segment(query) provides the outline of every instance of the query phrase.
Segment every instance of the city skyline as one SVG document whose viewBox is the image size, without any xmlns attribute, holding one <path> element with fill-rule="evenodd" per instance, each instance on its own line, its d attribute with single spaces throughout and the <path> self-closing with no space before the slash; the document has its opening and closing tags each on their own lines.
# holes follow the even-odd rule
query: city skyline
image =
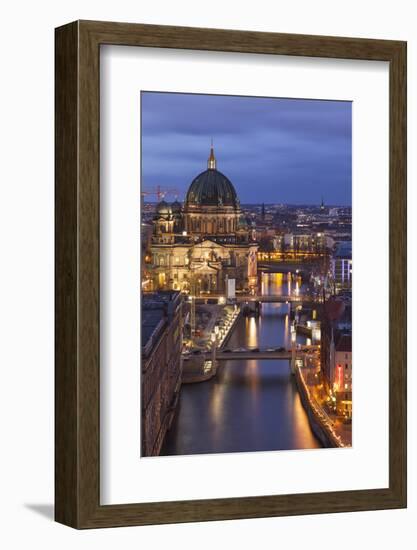
<svg viewBox="0 0 417 550">
<path fill-rule="evenodd" d="M 211 139 L 213 139 L 219 170 L 227 175 L 236 185 L 242 204 L 259 204 L 318 205 L 322 199 L 329 205 L 351 206 L 351 102 L 337 101 L 243 97 L 151 92 L 142 92 L 142 189 L 161 188 L 178 189 L 178 199 L 182 201 L 194 175 L 204 170 Z"/>
</svg>

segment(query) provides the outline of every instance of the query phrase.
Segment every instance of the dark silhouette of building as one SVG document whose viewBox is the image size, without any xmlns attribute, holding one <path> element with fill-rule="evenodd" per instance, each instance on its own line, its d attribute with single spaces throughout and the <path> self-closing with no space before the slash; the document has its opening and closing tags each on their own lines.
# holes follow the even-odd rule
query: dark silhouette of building
<svg viewBox="0 0 417 550">
<path fill-rule="evenodd" d="M 142 432 L 141 436 L 142 456 L 154 456 L 159 455 L 164 441 L 165 435 L 171 424 L 179 395 L 182 378 L 182 364 L 181 360 L 182 342 L 182 297 L 179 291 L 160 291 L 150 294 L 142 294 L 142 350 L 141 383 Z"/>
</svg>

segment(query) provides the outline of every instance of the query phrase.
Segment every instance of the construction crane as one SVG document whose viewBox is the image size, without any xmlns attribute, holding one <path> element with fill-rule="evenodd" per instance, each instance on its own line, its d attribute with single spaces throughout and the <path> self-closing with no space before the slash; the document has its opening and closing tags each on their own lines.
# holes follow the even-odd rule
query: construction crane
<svg viewBox="0 0 417 550">
<path fill-rule="evenodd" d="M 175 196 L 175 198 L 178 196 L 179 192 L 177 189 L 173 188 L 168 189 L 164 188 L 162 188 L 159 184 L 156 188 L 144 189 L 141 190 L 142 201 L 144 200 L 145 196 L 154 195 L 157 197 L 159 203 L 166 195 L 171 195 Z"/>
</svg>

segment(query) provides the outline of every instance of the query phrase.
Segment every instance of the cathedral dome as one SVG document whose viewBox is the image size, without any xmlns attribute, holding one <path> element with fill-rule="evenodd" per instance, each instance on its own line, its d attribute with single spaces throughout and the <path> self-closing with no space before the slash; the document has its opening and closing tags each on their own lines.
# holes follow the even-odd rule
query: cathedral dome
<svg viewBox="0 0 417 550">
<path fill-rule="evenodd" d="M 239 208 L 239 201 L 234 186 L 226 176 L 216 169 L 216 162 L 212 146 L 208 164 L 208 169 L 197 176 L 192 182 L 187 193 L 185 202 L 186 206 L 215 206 L 219 207 L 226 206 L 231 206 L 235 208 Z"/>
</svg>

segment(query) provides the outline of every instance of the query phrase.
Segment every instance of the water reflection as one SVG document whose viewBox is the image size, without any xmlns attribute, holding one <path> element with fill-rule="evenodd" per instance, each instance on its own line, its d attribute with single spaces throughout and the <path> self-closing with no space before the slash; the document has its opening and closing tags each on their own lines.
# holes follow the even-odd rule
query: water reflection
<svg viewBox="0 0 417 550">
<path fill-rule="evenodd" d="M 187 385 L 182 387 L 179 407 L 171 429 L 168 433 L 162 454 L 191 454 L 316 448 L 320 446 L 312 432 L 293 379 L 287 360 L 231 360 L 222 362 L 216 378 L 204 383 Z M 264 348 L 290 345 L 289 316 L 289 306 L 285 304 L 271 303 L 263 305 L 260 319 L 241 317 L 228 343 L 230 349 L 241 347 L 255 347 Z M 261 287 L 265 294 L 288 294 L 288 289 L 304 291 L 300 279 L 295 281 L 283 274 L 267 274 L 262 277 Z"/>
<path fill-rule="evenodd" d="M 251 347 L 257 347 L 258 345 L 258 326 L 256 322 L 254 317 L 247 317 L 245 320 L 245 329 L 247 333 L 248 337 L 248 346 Z"/>
</svg>

